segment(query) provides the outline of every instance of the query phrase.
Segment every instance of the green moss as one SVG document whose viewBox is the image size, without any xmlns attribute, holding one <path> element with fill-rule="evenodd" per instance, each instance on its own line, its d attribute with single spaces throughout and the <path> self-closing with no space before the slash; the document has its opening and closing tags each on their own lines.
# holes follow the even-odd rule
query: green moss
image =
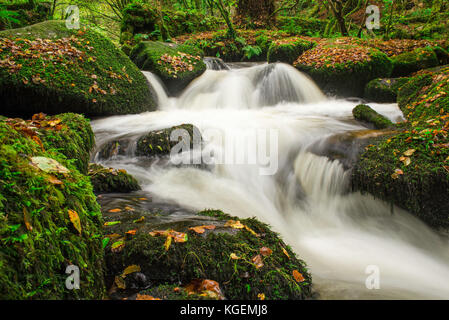
<svg viewBox="0 0 449 320">
<path fill-rule="evenodd" d="M 79 30 L 67 29 L 62 21 L 48 21 L 28 27 L 0 32 L 0 46 L 3 50 L 0 54 L 0 59 L 10 59 L 15 67 L 0 68 L 0 97 L 2 101 L 2 113 L 9 115 L 30 116 L 35 113 L 42 112 L 53 114 L 64 112 L 74 112 L 89 115 L 109 115 L 135 113 L 153 110 L 155 105 L 145 77 L 123 52 L 116 48 L 112 42 L 91 29 L 83 28 Z M 17 48 L 13 49 L 12 43 Z M 43 41 L 38 39 L 49 39 Z"/>
<path fill-rule="evenodd" d="M 115 275 L 120 275 L 127 266 L 134 264 L 139 265 L 142 272 L 154 286 L 172 284 L 180 286 L 187 285 L 193 279 L 210 279 L 218 282 L 224 295 L 228 299 L 258 299 L 258 294 L 263 293 L 267 299 L 303 299 L 311 297 L 311 276 L 306 267 L 304 262 L 298 259 L 290 247 L 284 244 L 277 234 L 272 232 L 268 226 L 252 218 L 239 221 L 250 229 L 234 229 L 225 226 L 225 218 L 238 220 L 219 211 L 208 211 L 198 213 L 202 215 L 218 215 L 222 218 L 215 220 L 216 229 L 199 235 L 186 227 L 175 231 L 188 232 L 188 240 L 183 243 L 173 242 L 167 251 L 164 246 L 166 238 L 162 236 L 158 237 L 137 231 L 136 235 L 126 238 L 124 247 L 120 252 L 112 253 L 110 244 L 105 248 L 108 267 L 108 275 L 112 280 Z M 269 247 L 273 252 L 268 256 L 262 256 L 264 266 L 257 268 L 251 260 L 259 254 L 262 247 Z M 304 276 L 305 280 L 301 282 L 297 282 L 292 274 L 295 269 Z M 113 227 L 108 227 L 108 232 L 121 233 Z M 230 254 L 235 254 L 240 259 L 232 259 Z"/>
<path fill-rule="evenodd" d="M 267 59 L 269 63 L 276 62 L 282 62 L 286 63 L 291 64 L 304 52 L 314 46 L 313 42 L 308 41 L 297 38 L 288 38 L 272 42 L 268 50 Z"/>
<path fill-rule="evenodd" d="M 154 156 L 169 155 L 173 147 L 178 144 L 178 140 L 174 141 L 171 140 L 171 134 L 176 130 L 182 130 L 181 134 L 189 134 L 185 137 L 190 140 L 190 149 L 194 146 L 195 139 L 199 139 L 198 144 L 201 140 L 201 134 L 197 128 L 190 124 L 181 125 L 161 130 L 153 131 L 142 137 L 138 140 L 136 150 L 136 155 L 141 156 L 146 156 L 150 157 Z"/>
<path fill-rule="evenodd" d="M 352 112 L 355 119 L 365 122 L 372 125 L 377 129 L 383 129 L 394 126 L 390 120 L 378 113 L 370 107 L 368 105 L 360 104 L 353 109 Z"/>
<path fill-rule="evenodd" d="M 206 66 L 199 56 L 194 56 L 180 50 L 186 49 L 190 52 L 194 51 L 190 46 L 178 47 L 166 43 L 158 42 L 145 41 L 140 43 L 130 52 L 130 57 L 138 67 L 144 70 L 152 72 L 160 77 L 166 86 L 169 92 L 173 95 L 179 94 L 190 82 L 202 74 L 206 70 Z"/>
<path fill-rule="evenodd" d="M 418 48 L 413 51 L 400 54 L 396 56 L 392 57 L 393 65 L 393 70 L 392 74 L 394 77 L 398 77 L 410 75 L 412 73 L 420 70 L 437 66 L 439 62 L 437 55 L 431 47 L 427 47 L 423 48 Z"/>
<path fill-rule="evenodd" d="M 135 191 L 137 191 L 141 189 L 136 179 L 123 170 L 118 170 L 110 168 L 106 168 L 100 165 L 96 164 L 89 164 L 89 177 L 90 177 L 94 192 L 97 194 L 106 193 L 125 193 Z"/>
<path fill-rule="evenodd" d="M 0 18 L 0 30 L 15 28 L 18 28 L 33 24 L 47 20 L 50 14 L 51 8 L 51 4 L 48 2 L 43 2 L 35 4 L 29 2 L 24 3 L 15 3 L 9 4 L 3 3 L 1 4 L 4 9 L 13 12 L 14 21 L 10 21 L 5 19 Z"/>
<path fill-rule="evenodd" d="M 45 152 L 36 142 L 14 129 L 4 121 L 0 121 L 0 289 L 0 299 L 101 299 L 104 293 L 103 254 L 101 243 L 101 231 L 102 217 L 88 178 L 79 172 L 73 162 L 55 148 L 46 148 Z M 32 156 L 40 156 L 54 159 L 71 171 L 67 173 L 47 173 L 29 164 Z M 67 266 L 73 264 L 80 268 L 80 290 L 66 290 L 65 281 L 68 276 L 65 272 Z M 69 217 L 68 210 L 77 212 L 81 225 L 81 235 L 74 227 Z M 51 147 L 51 141 L 45 141 L 44 146 Z"/>
<path fill-rule="evenodd" d="M 390 77 L 392 69 L 392 62 L 385 54 L 375 49 L 350 45 L 327 45 L 323 47 L 320 46 L 305 52 L 294 64 L 299 70 L 308 73 L 323 90 L 339 95 L 348 96 L 362 96 L 363 94 L 365 85 L 371 80 L 381 77 Z"/>
<path fill-rule="evenodd" d="M 408 121 L 401 126 L 399 132 L 389 137 L 379 139 L 372 145 L 368 146 L 362 154 L 353 172 L 353 183 L 355 189 L 370 193 L 406 209 L 433 227 L 449 229 L 449 213 L 446 206 L 449 201 L 449 140 L 449 99 L 447 95 L 449 88 L 449 67 L 433 73 L 428 72 L 415 76 L 399 90 L 398 99 L 400 107 Z"/>
<path fill-rule="evenodd" d="M 372 80 L 366 85 L 364 93 L 364 98 L 368 99 L 375 102 L 385 103 L 390 102 L 396 102 L 399 88 L 407 82 L 410 78 L 378 78 L 373 80 Z"/>
</svg>

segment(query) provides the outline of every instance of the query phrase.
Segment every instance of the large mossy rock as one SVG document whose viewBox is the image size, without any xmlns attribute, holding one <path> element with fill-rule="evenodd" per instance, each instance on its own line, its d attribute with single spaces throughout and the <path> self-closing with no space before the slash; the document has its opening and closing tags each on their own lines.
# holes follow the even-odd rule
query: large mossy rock
<svg viewBox="0 0 449 320">
<path fill-rule="evenodd" d="M 137 180 L 132 176 L 122 169 L 107 168 L 101 165 L 92 163 L 89 166 L 89 170 L 88 174 L 90 178 L 93 187 L 93 191 L 97 194 L 108 193 L 126 193 L 134 191 L 137 191 L 141 189 L 139 185 Z"/>
<path fill-rule="evenodd" d="M 66 28 L 64 21 L 48 21 L 19 29 L 8 30 L 0 32 L 0 99 L 2 103 L 0 114 L 7 115 L 30 116 L 35 113 L 42 112 L 53 114 L 64 112 L 74 112 L 92 116 L 137 113 L 154 110 L 156 105 L 146 78 L 124 53 L 117 49 L 111 41 L 92 30 L 84 27 L 78 30 Z"/>
<path fill-rule="evenodd" d="M 393 66 L 392 76 L 395 77 L 407 76 L 417 71 L 428 68 L 431 68 L 439 65 L 439 60 L 437 55 L 434 50 L 430 47 L 423 48 L 418 48 L 410 52 L 406 52 L 393 57 L 392 56 Z"/>
<path fill-rule="evenodd" d="M 355 189 L 371 193 L 375 196 L 391 202 L 411 212 L 433 227 L 449 229 L 449 212 L 448 208 L 449 198 L 449 98 L 447 93 L 449 89 L 449 67 L 436 72 L 426 72 L 413 77 L 399 90 L 398 97 L 399 105 L 408 121 L 402 125 L 402 130 L 388 137 L 379 139 L 365 149 L 353 171 L 353 184 Z"/>
<path fill-rule="evenodd" d="M 162 80 L 171 95 L 177 95 L 193 80 L 205 72 L 206 67 L 197 49 L 189 46 L 178 46 L 162 42 L 142 41 L 130 52 L 130 57 L 140 69 L 154 73 Z"/>
<path fill-rule="evenodd" d="M 378 78 L 373 80 L 372 80 L 366 85 L 364 93 L 364 98 L 369 99 L 370 101 L 382 103 L 395 102 L 397 101 L 397 95 L 400 87 L 406 83 L 410 78 Z"/>
<path fill-rule="evenodd" d="M 190 299 L 185 290 L 186 286 L 196 279 L 208 279 L 218 282 L 221 292 L 226 299 L 235 300 L 257 300 L 263 293 L 266 299 L 305 299 L 311 297 L 311 277 L 304 262 L 297 258 L 294 252 L 266 225 L 252 218 L 240 220 L 218 211 L 210 210 L 183 216 L 179 212 L 166 223 L 155 222 L 161 214 L 159 210 L 152 212 L 140 212 L 135 205 L 123 208 L 116 208 L 105 213 L 105 240 L 108 244 L 105 249 L 107 268 L 107 286 L 112 294 L 110 298 L 119 298 L 128 297 L 138 292 L 159 298 L 170 299 Z M 199 226 L 208 226 L 196 230 L 190 229 Z M 174 236 L 168 241 L 168 235 Z"/>
<path fill-rule="evenodd" d="M 93 143 L 91 139 L 69 141 L 53 140 L 52 136 L 58 136 L 73 131 L 72 121 L 82 122 L 81 116 L 61 115 L 56 118 L 36 118 L 32 121 L 23 121 L 19 119 L 2 119 L 0 123 L 0 299 L 102 299 L 104 292 L 104 263 L 101 239 L 102 216 L 90 183 L 89 178 L 79 172 L 76 164 L 71 157 L 80 155 L 72 153 L 69 158 L 64 151 L 91 148 Z M 66 268 L 69 264 L 79 267 L 80 290 L 70 290 L 66 288 Z"/>
<path fill-rule="evenodd" d="M 304 52 L 312 48 L 315 44 L 309 41 L 300 39 L 300 38 L 293 37 L 280 40 L 273 41 L 269 47 L 267 56 L 267 60 L 269 63 L 278 62 L 282 62 L 286 63 L 291 64 Z"/>
<path fill-rule="evenodd" d="M 370 80 L 381 77 L 390 77 L 392 69 L 392 62 L 385 54 L 375 49 L 371 48 L 352 45 L 320 45 L 305 52 L 295 61 L 294 66 L 301 71 L 305 72 L 311 76 L 324 91 L 343 96 L 362 96 L 365 86 Z"/>
<path fill-rule="evenodd" d="M 352 112 L 355 119 L 366 123 L 372 125 L 376 129 L 385 129 L 394 126 L 392 122 L 388 119 L 374 110 L 370 107 L 368 105 L 360 104 L 353 109 Z"/>
</svg>

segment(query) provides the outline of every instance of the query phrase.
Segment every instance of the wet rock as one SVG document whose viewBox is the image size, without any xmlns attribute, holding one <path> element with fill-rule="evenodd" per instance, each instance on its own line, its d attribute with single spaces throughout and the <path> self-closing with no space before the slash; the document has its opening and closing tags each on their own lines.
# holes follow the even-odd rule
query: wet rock
<svg viewBox="0 0 449 320">
<path fill-rule="evenodd" d="M 127 154 L 132 143 L 131 140 L 115 140 L 113 141 L 107 142 L 107 143 L 103 145 L 98 153 L 98 156 L 100 160 L 105 160 L 115 158 L 120 155 L 120 156 L 124 156 Z"/>
<path fill-rule="evenodd" d="M 138 140 L 136 150 L 136 155 L 141 156 L 153 157 L 154 156 L 164 156 L 169 155 L 173 148 L 179 143 L 183 141 L 185 142 L 184 149 L 192 149 L 201 143 L 201 134 L 198 128 L 190 124 L 183 124 L 178 126 L 154 131 L 152 131 Z M 173 139 L 170 138 L 173 133 Z"/>
<path fill-rule="evenodd" d="M 293 64 L 293 63 L 301 54 L 307 50 L 312 48 L 315 44 L 315 43 L 295 37 L 273 41 L 269 47 L 267 57 L 267 61 L 270 63 L 277 62 L 281 62 L 289 64 Z"/>
<path fill-rule="evenodd" d="M 88 174 L 91 180 L 92 185 L 95 193 L 97 194 L 108 193 L 125 193 L 135 191 L 137 191 L 141 189 L 136 179 L 122 169 L 117 170 L 117 169 L 103 167 L 102 165 L 90 163 L 89 168 Z"/>
</svg>

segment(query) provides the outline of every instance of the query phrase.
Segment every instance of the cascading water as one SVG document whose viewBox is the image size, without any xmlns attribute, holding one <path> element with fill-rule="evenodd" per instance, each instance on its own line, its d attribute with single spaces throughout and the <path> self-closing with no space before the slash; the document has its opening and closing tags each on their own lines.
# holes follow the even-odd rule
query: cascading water
<svg viewBox="0 0 449 320">
<path fill-rule="evenodd" d="M 179 98 L 167 98 L 156 78 L 150 74 L 146 74 L 159 96 L 160 111 L 138 115 L 118 116 L 92 122 L 98 146 L 123 136 L 137 137 L 153 130 L 191 122 L 200 129 L 209 149 L 216 154 L 225 153 L 234 148 L 235 153 L 249 153 L 244 144 L 229 145 L 236 139 L 218 139 L 210 129 L 218 130 L 241 141 L 250 141 L 252 130 L 274 130 L 278 133 L 277 160 L 278 169 L 276 175 L 260 175 L 260 164 L 226 164 L 216 163 L 207 170 L 203 168 L 170 166 L 165 162 L 149 163 L 131 155 L 118 157 L 104 161 L 105 165 L 125 169 L 139 179 L 143 189 L 156 196 L 195 210 L 214 208 L 242 217 L 257 217 L 273 226 L 308 264 L 311 270 L 315 287 L 323 298 L 449 298 L 449 243 L 408 213 L 395 207 L 393 215 L 389 205 L 370 196 L 348 192 L 348 173 L 340 162 L 312 152 L 318 146 L 324 151 L 334 136 L 365 129 L 352 119 L 351 111 L 357 102 L 326 99 L 313 82 L 290 66 L 282 64 L 263 65 L 235 70 L 208 70 L 191 84 Z M 396 122 L 403 117 L 395 104 L 372 104 L 373 108 Z M 380 290 L 369 290 L 365 287 L 366 271 L 371 266 L 378 268 L 380 275 Z"/>
</svg>

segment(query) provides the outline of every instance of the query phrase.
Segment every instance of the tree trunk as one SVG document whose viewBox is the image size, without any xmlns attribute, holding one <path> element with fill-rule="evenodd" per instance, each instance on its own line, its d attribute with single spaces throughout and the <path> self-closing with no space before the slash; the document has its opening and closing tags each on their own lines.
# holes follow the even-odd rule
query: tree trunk
<svg viewBox="0 0 449 320">
<path fill-rule="evenodd" d="M 237 15 L 242 23 L 247 19 L 256 25 L 264 26 L 273 24 L 275 20 L 275 15 L 273 14 L 275 11 L 275 7 L 274 0 L 238 0 Z"/>
</svg>

